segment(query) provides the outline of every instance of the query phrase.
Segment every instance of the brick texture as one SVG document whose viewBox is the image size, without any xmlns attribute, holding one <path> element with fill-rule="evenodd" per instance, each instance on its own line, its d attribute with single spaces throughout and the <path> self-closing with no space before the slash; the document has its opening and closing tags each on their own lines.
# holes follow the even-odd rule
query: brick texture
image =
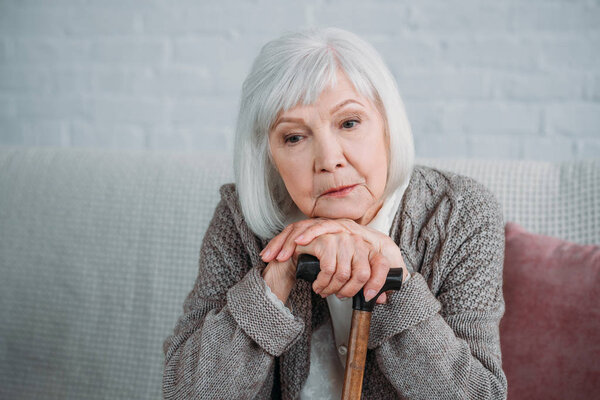
<svg viewBox="0 0 600 400">
<path fill-rule="evenodd" d="M 361 35 L 378 49 L 395 76 L 411 122 L 418 157 L 446 157 L 559 160 L 600 158 L 600 3 L 596 0 L 520 0 L 400 1 L 317 0 L 296 2 L 271 0 L 202 2 L 189 0 L 57 0 L 50 2 L 31 0 L 0 0 L 0 145 L 82 147 L 231 151 L 242 82 L 262 44 L 286 31 L 319 26 L 339 26 Z"/>
</svg>

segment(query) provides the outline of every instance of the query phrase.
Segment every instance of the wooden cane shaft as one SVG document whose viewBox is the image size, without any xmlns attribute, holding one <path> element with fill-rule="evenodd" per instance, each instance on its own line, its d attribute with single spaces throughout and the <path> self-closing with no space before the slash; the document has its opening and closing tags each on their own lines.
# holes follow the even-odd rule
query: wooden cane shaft
<svg viewBox="0 0 600 400">
<path fill-rule="evenodd" d="M 363 378 L 365 365 L 371 317 L 372 313 L 365 311 L 353 310 L 349 340 L 343 389 L 342 394 L 342 400 L 359 400 L 361 397 Z"/>
</svg>

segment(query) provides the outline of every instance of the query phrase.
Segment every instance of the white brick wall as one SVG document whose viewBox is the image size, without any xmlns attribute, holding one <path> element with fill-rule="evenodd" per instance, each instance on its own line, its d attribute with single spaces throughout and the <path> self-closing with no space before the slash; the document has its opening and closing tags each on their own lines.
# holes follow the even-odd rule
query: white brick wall
<svg viewBox="0 0 600 400">
<path fill-rule="evenodd" d="M 189 150 L 194 149 L 231 150 L 241 84 L 262 44 L 286 31 L 312 26 L 340 26 L 363 36 L 379 50 L 396 77 L 413 129 L 419 157 L 451 157 L 562 160 L 600 157 L 600 0 L 568 0 L 352 1 L 327 0 L 302 1 L 258 0 L 251 1 L 149 0 L 0 0 L 0 145 L 46 146 Z"/>
</svg>

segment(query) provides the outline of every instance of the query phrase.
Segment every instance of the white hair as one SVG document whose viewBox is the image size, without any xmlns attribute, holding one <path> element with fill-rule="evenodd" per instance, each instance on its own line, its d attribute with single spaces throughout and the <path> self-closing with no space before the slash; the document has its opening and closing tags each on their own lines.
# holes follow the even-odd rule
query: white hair
<svg viewBox="0 0 600 400">
<path fill-rule="evenodd" d="M 354 34 L 338 28 L 324 28 L 288 33 L 265 44 L 254 61 L 250 72 L 243 84 L 234 145 L 234 164 L 235 182 L 241 207 L 246 223 L 255 234 L 264 239 L 273 237 L 281 231 L 295 215 L 298 220 L 301 213 L 291 198 L 272 160 L 269 148 L 269 132 L 279 113 L 290 109 L 302 102 L 305 106 L 314 103 L 329 82 L 333 88 L 336 81 L 336 69 L 341 68 L 359 93 L 377 105 L 385 121 L 386 136 L 389 140 L 388 176 L 384 193 L 384 198 L 410 178 L 414 164 L 414 146 L 411 130 L 395 80 L 376 50 L 369 44 Z"/>
</svg>

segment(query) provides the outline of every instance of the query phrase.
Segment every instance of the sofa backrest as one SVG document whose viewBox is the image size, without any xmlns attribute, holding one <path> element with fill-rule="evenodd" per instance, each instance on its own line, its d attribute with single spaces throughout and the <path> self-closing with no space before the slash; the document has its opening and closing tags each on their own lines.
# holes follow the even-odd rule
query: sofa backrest
<svg viewBox="0 0 600 400">
<path fill-rule="evenodd" d="M 221 184 L 232 181 L 231 159 L 224 154 L 192 153 L 163 153 L 75 149 L 31 148 L 0 148 L 0 319 L 0 398 L 41 399 L 139 399 L 160 398 L 163 361 L 162 344 L 173 328 L 181 312 L 184 299 L 193 286 L 197 271 L 197 259 L 202 238 L 219 198 L 218 189 Z M 600 242 L 600 212 L 597 201 L 600 190 L 600 162 L 593 161 L 556 164 L 535 162 L 443 160 L 421 159 L 416 162 L 469 175 L 491 188 L 503 205 L 505 221 L 514 220 L 533 232 L 557 236 L 584 244 Z"/>
<path fill-rule="evenodd" d="M 420 159 L 421 163 L 472 177 L 491 189 L 502 205 L 505 222 L 511 221 L 516 222 L 531 232 L 557 237 L 581 244 L 600 244 L 600 212 L 598 200 L 600 193 L 600 159 L 554 163 L 537 161 L 517 161 Z"/>
</svg>

